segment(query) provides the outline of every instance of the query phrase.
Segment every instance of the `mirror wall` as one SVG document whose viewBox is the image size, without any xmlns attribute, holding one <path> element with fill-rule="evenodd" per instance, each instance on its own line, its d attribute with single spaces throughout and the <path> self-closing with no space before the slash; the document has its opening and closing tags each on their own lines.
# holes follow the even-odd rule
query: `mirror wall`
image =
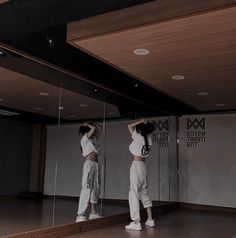
<svg viewBox="0 0 236 238">
<path fill-rule="evenodd" d="M 62 88 L 61 91 L 60 119 L 61 117 L 60 123 L 47 126 L 47 140 L 46 161 L 44 189 L 44 194 L 56 197 L 55 202 L 54 222 L 53 225 L 72 223 L 76 221 L 80 195 L 82 187 L 82 179 L 85 172 L 83 169 L 85 165 L 85 159 L 82 154 L 81 141 L 83 135 L 79 133 L 80 127 L 87 123 L 88 123 L 97 127 L 98 131 L 96 140 L 99 145 L 99 163 L 100 181 L 95 181 L 100 184 L 100 197 L 97 198 L 101 200 L 96 207 L 96 212 L 102 215 L 102 204 L 104 173 L 105 149 L 104 145 L 105 135 L 105 131 L 104 102 L 97 99 L 76 93 L 66 89 Z M 118 114 L 116 107 L 112 105 L 108 105 L 108 108 Z M 90 204 L 87 204 L 88 208 L 85 214 L 87 218 L 90 214 Z M 62 124 L 61 120 L 66 120 L 66 122 Z M 90 193 L 92 191 L 86 191 Z"/>
<path fill-rule="evenodd" d="M 99 199 L 95 211 L 102 217 L 129 212 L 128 198 L 130 183 L 129 172 L 133 157 L 129 150 L 132 139 L 127 127 L 129 124 L 144 118 L 155 126 L 152 135 L 152 148 L 149 156 L 146 160 L 149 194 L 154 206 L 159 206 L 166 203 L 178 201 L 177 151 L 176 140 L 176 127 L 177 121 L 176 117 L 149 108 L 137 102 L 119 96 L 119 100 L 112 100 L 101 92 L 99 88 L 94 87 L 89 96 L 68 89 L 59 79 L 52 84 L 38 80 L 36 77 L 28 76 L 10 69 L 3 64 L 0 69 L 0 105 L 2 112 L 0 119 L 1 123 L 1 173 L 0 188 L 1 194 L 0 219 L 2 224 L 0 234 L 4 235 L 76 222 L 85 159 L 82 155 L 80 143 L 82 136 L 78 132 L 80 127 L 86 122 L 93 124 L 99 129 L 98 143 L 100 148 L 98 157 L 99 171 Z M 90 214 L 89 205 L 85 214 L 88 219 Z"/>
<path fill-rule="evenodd" d="M 58 123 L 58 112 L 59 88 L 26 75 L 4 67 L 0 67 L 0 109 L 1 143 L 0 152 L 1 156 L 0 163 L 1 189 L 0 220 L 1 224 L 0 232 L 1 236 L 50 226 L 52 225 L 53 213 L 53 200 L 44 198 L 42 191 L 44 186 L 44 178 L 45 158 L 46 154 L 45 149 L 47 137 L 46 130 L 46 123 Z M 47 214 L 44 213 L 44 207 L 47 207 Z"/>
<path fill-rule="evenodd" d="M 119 109 L 119 105 L 109 104 L 106 100 L 100 101 L 90 98 L 87 101 L 85 96 L 79 98 L 75 93 L 76 100 L 72 104 L 77 106 L 75 111 L 68 113 L 66 103 L 66 94 L 68 90 L 62 89 L 62 102 L 64 108 L 60 116 L 72 121 L 58 125 L 48 125 L 46 165 L 45 178 L 44 193 L 50 195 L 54 193 L 54 189 L 53 179 L 55 168 L 57 166 L 57 172 L 55 221 L 55 225 L 74 222 L 76 221 L 78 206 L 78 196 L 80 196 L 84 162 L 85 160 L 81 153 L 80 142 L 82 135 L 78 134 L 79 128 L 86 122 L 90 122 L 97 126 L 100 130 L 100 135 L 98 141 L 100 148 L 98 159 L 100 174 L 100 189 L 99 202 L 96 208 L 96 212 L 101 216 L 106 216 L 125 213 L 129 212 L 128 198 L 130 182 L 129 177 L 129 172 L 133 157 L 129 150 L 129 144 L 133 141 L 127 127 L 129 124 L 137 121 L 144 117 L 155 126 L 152 135 L 152 149 L 150 155 L 146 160 L 148 175 L 148 184 L 150 197 L 153 201 L 154 206 L 159 206 L 178 201 L 177 151 L 176 138 L 176 117 L 170 115 L 166 116 L 152 116 L 148 117 L 145 110 L 138 110 L 134 108 L 127 113 L 122 115 Z M 90 113 L 96 111 L 95 115 L 90 114 L 90 117 L 84 117 L 83 113 Z M 89 204 L 85 216 L 89 217 L 90 209 Z M 128 99 L 125 103 L 129 104 Z"/>
</svg>

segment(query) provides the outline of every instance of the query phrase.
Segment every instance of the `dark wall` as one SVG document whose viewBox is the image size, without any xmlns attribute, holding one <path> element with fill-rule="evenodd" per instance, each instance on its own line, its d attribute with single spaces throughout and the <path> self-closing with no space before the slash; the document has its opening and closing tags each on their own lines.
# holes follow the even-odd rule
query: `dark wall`
<svg viewBox="0 0 236 238">
<path fill-rule="evenodd" d="M 10 195 L 19 193 L 21 191 L 27 191 L 29 190 L 32 149 L 33 126 L 30 124 L 0 118 L 0 196 L 5 195 Z"/>
</svg>

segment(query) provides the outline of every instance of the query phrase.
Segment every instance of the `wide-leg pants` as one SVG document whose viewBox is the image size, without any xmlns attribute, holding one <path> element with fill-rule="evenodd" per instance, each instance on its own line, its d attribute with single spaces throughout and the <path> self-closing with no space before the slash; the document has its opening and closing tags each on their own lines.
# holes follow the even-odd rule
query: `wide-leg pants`
<svg viewBox="0 0 236 238">
<path fill-rule="evenodd" d="M 98 203 L 99 195 L 99 170 L 98 163 L 94 161 L 86 160 L 83 167 L 82 186 L 79 202 L 78 209 L 78 213 L 77 211 L 78 216 L 82 216 L 85 215 L 85 212 L 88 206 L 89 202 L 93 204 L 94 204 Z"/>
<path fill-rule="evenodd" d="M 139 201 L 140 199 L 142 203 L 144 207 L 145 208 L 152 207 L 152 202 L 149 197 L 148 193 L 147 178 L 146 170 L 146 166 L 144 161 L 138 161 L 134 160 L 132 163 L 130 170 L 130 184 L 129 199 L 130 215 L 132 220 L 136 222 L 140 222 L 140 208 Z"/>
</svg>

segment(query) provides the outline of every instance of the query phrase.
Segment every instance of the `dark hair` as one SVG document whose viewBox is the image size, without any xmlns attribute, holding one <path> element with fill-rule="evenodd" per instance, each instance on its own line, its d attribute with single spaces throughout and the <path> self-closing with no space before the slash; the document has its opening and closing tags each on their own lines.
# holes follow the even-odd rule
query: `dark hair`
<svg viewBox="0 0 236 238">
<path fill-rule="evenodd" d="M 79 134 L 85 135 L 84 134 L 90 131 L 90 127 L 82 125 L 83 126 L 80 126 L 79 130 Z"/>
<path fill-rule="evenodd" d="M 136 126 L 136 131 L 142 135 L 144 137 L 146 149 L 147 148 L 149 147 L 148 142 L 148 135 L 152 133 L 154 131 L 154 127 L 153 123 L 149 122 L 145 123 L 141 123 L 137 125 Z"/>
</svg>

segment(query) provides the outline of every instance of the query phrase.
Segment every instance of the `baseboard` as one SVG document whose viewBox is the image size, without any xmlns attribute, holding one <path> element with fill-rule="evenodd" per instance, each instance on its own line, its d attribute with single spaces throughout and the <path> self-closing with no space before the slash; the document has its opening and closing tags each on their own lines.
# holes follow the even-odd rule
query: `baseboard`
<svg viewBox="0 0 236 238">
<path fill-rule="evenodd" d="M 23 191 L 20 192 L 16 194 L 8 195 L 2 195 L 0 196 L 0 200 L 16 199 L 18 198 L 29 199 L 41 199 L 43 198 L 43 194 L 39 192 Z"/>
<path fill-rule="evenodd" d="M 123 204 L 127 205 L 128 203 L 128 199 L 102 199 L 102 202 L 107 204 L 111 203 L 112 205 L 112 203 L 119 204 Z M 77 196 L 68 196 L 56 195 L 55 198 L 59 200 L 68 200 L 79 201 L 79 197 Z M 49 199 L 54 199 L 54 196 L 50 195 L 45 195 L 42 197 Z M 99 199 L 99 204 L 101 201 L 101 199 Z"/>
<path fill-rule="evenodd" d="M 69 196 L 59 195 L 55 195 L 55 198 L 61 200 L 71 200 L 78 201 L 79 199 L 79 197 L 75 196 Z M 43 198 L 50 199 L 54 199 L 54 196 L 52 195 L 43 195 Z"/>
<path fill-rule="evenodd" d="M 32 199 L 41 199 L 43 198 L 43 194 L 40 192 L 25 191 L 21 191 L 18 195 L 19 198 Z"/>
<path fill-rule="evenodd" d="M 102 199 L 102 202 L 108 205 L 110 204 L 115 205 L 113 204 L 122 205 L 128 205 L 128 199 L 118 199 L 104 198 L 106 199 Z M 79 197 L 77 196 L 69 196 L 59 195 L 55 195 L 55 198 L 59 200 L 70 200 L 79 201 Z M 153 205 L 156 206 L 168 204 L 177 204 L 177 202 L 171 201 L 154 201 L 156 200 L 152 201 Z M 52 195 L 43 195 L 43 198 L 52 199 L 54 199 L 54 196 Z M 101 199 L 99 199 L 99 204 L 101 201 Z"/>
<path fill-rule="evenodd" d="M 198 210 L 205 211 L 223 212 L 230 213 L 236 213 L 236 208 L 224 207 L 217 206 L 205 205 L 199 204 L 185 203 L 179 202 L 178 205 L 179 203 L 179 208 L 182 209 Z"/>
</svg>

